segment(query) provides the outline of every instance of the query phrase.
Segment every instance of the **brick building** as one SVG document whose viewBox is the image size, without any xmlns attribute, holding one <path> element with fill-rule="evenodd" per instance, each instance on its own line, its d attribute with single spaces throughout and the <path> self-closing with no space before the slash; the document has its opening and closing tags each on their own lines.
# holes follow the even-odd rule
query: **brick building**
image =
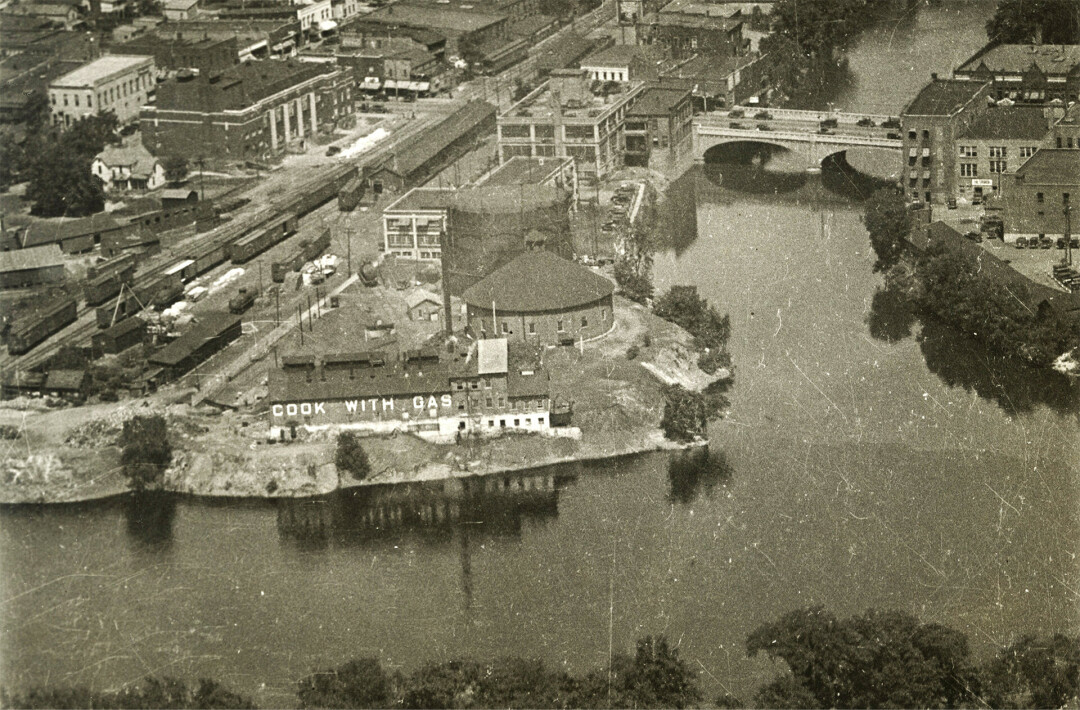
<svg viewBox="0 0 1080 710">
<path fill-rule="evenodd" d="M 987 110 L 990 84 L 963 80 L 944 80 L 934 77 L 901 112 L 903 164 L 903 180 L 905 192 L 911 200 L 940 204 L 955 196 L 957 188 L 958 162 L 957 138 L 980 116 Z"/>
<path fill-rule="evenodd" d="M 376 10 L 360 19 L 360 24 L 379 23 L 406 26 L 430 30 L 447 37 L 447 49 L 450 53 L 459 54 L 461 45 L 467 43 L 476 46 L 495 40 L 506 40 L 509 36 L 509 16 L 505 14 L 456 9 L 446 5 L 427 4 L 413 0 L 402 0 Z"/>
<path fill-rule="evenodd" d="M 1045 236 L 1055 239 L 1065 234 L 1067 221 L 1071 234 L 1077 234 L 1075 214 L 1080 192 L 1080 150 L 1040 149 L 1013 173 L 1002 175 L 999 204 L 1004 224 L 1004 240 L 1010 243 L 1021 237 L 1029 238 Z M 1066 217 L 1067 208 L 1071 214 Z"/>
<path fill-rule="evenodd" d="M 516 156 L 574 158 L 580 180 L 590 184 L 622 166 L 624 121 L 628 110 L 643 88 L 642 84 L 624 84 L 609 93 L 593 90 L 588 72 L 580 70 L 553 70 L 550 79 L 498 117 L 498 146 L 500 163 Z"/>
<path fill-rule="evenodd" d="M 1015 169 L 1035 154 L 1048 132 L 1050 120 L 1047 110 L 1040 106 L 1013 106 L 1009 107 L 990 107 L 957 137 L 956 196 L 979 204 L 998 189 L 1001 175 Z M 908 169 L 918 169 L 918 156 L 908 155 Z"/>
<path fill-rule="evenodd" d="M 743 36 L 744 20 L 737 16 L 725 16 L 718 5 L 695 3 L 686 3 L 676 0 L 656 12 L 645 16 L 638 27 L 639 39 L 642 43 L 662 45 L 677 58 L 684 58 L 700 53 L 719 56 L 740 56 L 746 54 L 750 43 Z"/>
<path fill-rule="evenodd" d="M 95 60 L 54 80 L 49 86 L 49 97 L 54 124 L 66 126 L 86 116 L 96 115 L 109 111 L 113 112 L 122 125 L 137 119 L 142 106 L 148 103 L 149 98 L 155 89 L 155 63 L 152 56 L 106 56 Z"/>
<path fill-rule="evenodd" d="M 589 73 L 593 81 L 615 81 L 622 82 L 655 81 L 670 63 L 662 48 L 653 46 L 617 44 L 590 55 L 581 61 L 581 68 Z"/>
<path fill-rule="evenodd" d="M 1045 103 L 1056 99 L 1064 104 L 1076 102 L 1080 93 L 1080 45 L 991 44 L 981 49 L 954 71 L 954 78 L 980 83 L 991 82 L 991 97 L 1029 103 Z"/>
<path fill-rule="evenodd" d="M 693 103 L 690 89 L 652 87 L 646 89 L 628 111 L 625 123 L 626 164 L 647 167 L 654 158 L 673 161 L 690 147 L 692 136 Z"/>
<path fill-rule="evenodd" d="M 467 307 L 468 327 L 479 337 L 497 337 L 538 346 L 553 345 L 591 339 L 607 333 L 613 326 L 613 283 L 589 269 L 544 250 L 533 250 L 522 254 L 466 289 L 462 295 Z"/>
<path fill-rule="evenodd" d="M 733 57 L 698 56 L 665 71 L 660 76 L 659 85 L 668 88 L 683 88 L 692 92 L 695 112 L 707 112 L 719 107 L 739 105 L 767 92 L 769 87 L 765 60 L 756 55 Z"/>
<path fill-rule="evenodd" d="M 179 39 L 145 35 L 123 43 L 111 45 L 109 52 L 114 55 L 136 55 L 153 56 L 156 68 L 169 70 L 196 69 L 201 73 L 219 73 L 240 62 L 236 35 L 217 38 L 199 38 Z"/>
<path fill-rule="evenodd" d="M 1080 149 L 1080 103 L 1071 105 L 1067 110 L 1054 108 L 1055 114 L 1059 113 L 1049 131 L 1043 143 L 1044 147 L 1062 149 Z"/>
<path fill-rule="evenodd" d="M 435 352 L 413 351 L 401 354 L 399 359 L 389 359 L 384 353 L 360 352 L 316 356 L 298 355 L 282 357 L 281 367 L 270 372 L 268 387 L 269 413 L 269 439 L 284 440 L 299 428 L 311 431 L 342 428 L 368 434 L 408 431 L 430 440 L 451 442 L 457 435 L 480 435 L 503 431 L 544 432 L 550 429 L 550 379 L 538 362 L 527 353 L 511 349 L 503 338 L 475 342 L 467 352 L 441 360 Z"/>
<path fill-rule="evenodd" d="M 240 64 L 220 74 L 173 78 L 160 85 L 156 104 L 145 108 L 140 118 L 144 145 L 155 155 L 201 155 L 220 160 L 255 159 L 283 151 L 290 142 L 304 140 L 322 130 L 329 130 L 340 120 L 353 113 L 353 78 L 351 73 L 329 65 L 272 60 Z"/>
<path fill-rule="evenodd" d="M 168 22 L 155 27 L 153 33 L 157 38 L 177 40 L 234 39 L 236 43 L 238 61 L 245 61 L 275 57 L 279 58 L 291 56 L 305 43 L 299 21 L 292 19 L 236 19 L 216 18 L 212 20 L 195 20 Z"/>
</svg>

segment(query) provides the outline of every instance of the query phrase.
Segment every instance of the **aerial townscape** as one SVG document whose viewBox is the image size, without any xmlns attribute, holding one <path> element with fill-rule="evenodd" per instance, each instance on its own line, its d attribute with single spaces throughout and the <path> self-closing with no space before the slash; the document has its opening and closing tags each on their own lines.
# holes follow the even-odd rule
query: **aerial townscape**
<svg viewBox="0 0 1080 710">
<path fill-rule="evenodd" d="M 376 707 L 423 708 L 913 707 L 1080 708 L 1080 157 L 1080 0 L 0 0 L 0 706 L 45 708 Z"/>
</svg>

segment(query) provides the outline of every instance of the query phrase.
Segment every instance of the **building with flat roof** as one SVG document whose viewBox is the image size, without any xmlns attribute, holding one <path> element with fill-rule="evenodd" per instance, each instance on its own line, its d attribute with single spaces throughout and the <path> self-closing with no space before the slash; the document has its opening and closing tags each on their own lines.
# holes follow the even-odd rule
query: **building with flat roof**
<svg viewBox="0 0 1080 710">
<path fill-rule="evenodd" d="M 1019 166 L 1033 156 L 1047 135 L 1051 119 L 1048 110 L 1040 106 L 1020 105 L 1009 107 L 992 107 L 976 119 L 957 137 L 956 196 L 979 204 L 998 190 L 1000 176 Z M 919 170 L 917 154 L 908 153 L 908 181 L 915 179 L 909 172 Z"/>
<path fill-rule="evenodd" d="M 654 158 L 670 161 L 675 160 L 689 148 L 692 141 L 693 104 L 691 91 L 684 88 L 648 87 L 628 111 L 625 123 L 625 136 L 626 164 L 647 167 Z"/>
<path fill-rule="evenodd" d="M 362 23 L 377 22 L 409 26 L 432 30 L 447 37 L 450 51 L 456 53 L 461 42 L 465 40 L 477 46 L 492 40 L 504 40 L 508 38 L 509 16 L 503 13 L 456 9 L 448 5 L 432 4 L 410 0 L 402 0 L 378 9 L 362 18 Z"/>
<path fill-rule="evenodd" d="M 576 164 L 572 158 L 549 158 L 516 156 L 496 168 L 478 180 L 477 185 L 490 186 L 537 185 L 549 185 L 567 190 L 571 195 L 571 206 L 576 205 L 578 197 Z"/>
<path fill-rule="evenodd" d="M 1067 225 L 1073 235 L 1077 234 L 1075 213 L 1080 196 L 1080 150 L 1040 149 L 1014 172 L 1002 175 L 998 204 L 1001 208 L 1005 242 L 1013 243 L 1019 237 L 1030 239 L 1044 236 L 1056 239 L 1064 235 Z"/>
<path fill-rule="evenodd" d="M 59 77 L 69 73 L 80 66 L 84 62 L 77 60 L 64 60 L 36 54 L 21 54 L 4 59 L 0 66 L 0 122 L 15 123 L 23 120 L 29 100 L 38 93 L 47 95 L 49 84 Z"/>
<path fill-rule="evenodd" d="M 452 188 L 413 188 L 386 207 L 383 211 L 384 253 L 406 258 L 428 261 L 441 259 L 441 238 L 445 231 L 447 223 L 447 214 L 456 190 Z"/>
<path fill-rule="evenodd" d="M 594 81 L 617 81 L 621 82 L 642 81 L 655 81 L 670 62 L 662 48 L 657 46 L 617 44 L 590 55 L 581 61 L 581 69 L 586 70 Z"/>
<path fill-rule="evenodd" d="M 551 380 L 532 350 L 511 347 L 504 338 L 473 342 L 465 351 L 440 358 L 439 353 L 419 351 L 402 352 L 395 358 L 380 352 L 331 353 L 318 355 L 287 355 L 281 358 L 281 366 L 271 370 L 268 381 L 269 439 L 282 440 L 295 436 L 295 431 L 350 430 L 363 434 L 383 434 L 397 431 L 410 432 L 429 440 L 444 442 L 466 435 L 480 436 L 509 431 L 542 433 L 550 431 Z"/>
<path fill-rule="evenodd" d="M 0 251 L 0 288 L 21 288 L 43 284 L 60 283 L 66 279 L 63 256 L 59 246 L 55 244 L 8 251 Z"/>
<path fill-rule="evenodd" d="M 244 62 L 219 74 L 171 78 L 159 86 L 156 104 L 144 108 L 140 118 L 143 143 L 154 155 L 202 155 L 221 160 L 259 159 L 283 151 L 290 142 L 301 142 L 321 131 L 331 130 L 341 120 L 353 114 L 354 80 L 351 72 L 324 64 L 274 60 Z"/>
<path fill-rule="evenodd" d="M 953 72 L 954 78 L 982 83 L 991 82 L 991 96 L 998 100 L 1006 98 L 1015 101 L 1040 104 L 1056 100 L 1064 104 L 1076 102 L 1080 93 L 1080 45 L 990 44 L 982 48 Z"/>
<path fill-rule="evenodd" d="M 275 57 L 280 58 L 292 56 L 304 42 L 299 21 L 293 18 L 269 19 L 229 19 L 220 17 L 212 20 L 204 19 L 169 22 L 156 26 L 153 31 L 156 37 L 177 40 L 217 40 L 233 38 L 237 44 L 238 60 L 245 61 Z"/>
<path fill-rule="evenodd" d="M 750 42 L 743 37 L 744 20 L 738 16 L 725 16 L 720 10 L 720 6 L 709 4 L 685 4 L 676 0 L 656 12 L 645 15 L 638 27 L 641 41 L 648 44 L 661 44 L 678 59 L 701 53 L 720 56 L 740 56 L 746 54 Z"/>
<path fill-rule="evenodd" d="M 49 86 L 49 100 L 54 124 L 66 126 L 84 117 L 111 111 L 122 125 L 134 121 L 155 90 L 155 64 L 153 56 L 106 56 L 92 61 L 77 69 L 54 80 Z"/>
<path fill-rule="evenodd" d="M 693 97 L 695 112 L 707 112 L 720 107 L 729 107 L 747 103 L 755 103 L 755 99 L 768 92 L 769 86 L 766 61 L 760 56 L 719 57 L 701 55 L 690 59 L 661 73 L 658 84 L 666 88 L 683 88 L 691 91 Z"/>
<path fill-rule="evenodd" d="M 172 37 L 166 38 L 150 35 L 144 35 L 129 41 L 115 44 L 109 47 L 110 54 L 119 55 L 134 55 L 153 56 L 156 68 L 169 70 L 192 69 L 208 73 L 219 73 L 240 62 L 236 36 L 206 38 L 200 37 L 181 39 Z"/>
<path fill-rule="evenodd" d="M 500 163 L 516 156 L 574 158 L 580 181 L 592 184 L 623 165 L 623 130 L 626 113 L 643 88 L 641 83 L 609 84 L 595 90 L 588 72 L 579 70 L 553 70 L 550 79 L 498 117 L 498 146 Z"/>
<path fill-rule="evenodd" d="M 958 169 L 957 138 L 988 109 L 990 82 L 980 84 L 974 81 L 941 79 L 934 75 L 932 81 L 923 87 L 901 112 L 902 149 L 904 157 L 905 191 L 911 200 L 940 204 L 956 196 Z"/>
<path fill-rule="evenodd" d="M 613 303 L 614 283 L 588 268 L 544 250 L 526 251 L 466 289 L 462 295 L 467 307 L 468 326 L 479 338 L 496 337 L 538 346 L 566 344 L 595 338 L 607 333 L 614 326 Z"/>
</svg>

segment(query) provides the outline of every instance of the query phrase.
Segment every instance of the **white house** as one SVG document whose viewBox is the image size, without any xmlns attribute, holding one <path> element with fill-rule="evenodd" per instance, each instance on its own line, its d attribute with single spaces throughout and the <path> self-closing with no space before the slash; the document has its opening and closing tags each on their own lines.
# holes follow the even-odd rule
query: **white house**
<svg viewBox="0 0 1080 710">
<path fill-rule="evenodd" d="M 163 4 L 163 13 L 166 19 L 170 21 L 194 20 L 198 15 L 198 4 L 199 0 L 166 0 Z"/>
<path fill-rule="evenodd" d="M 109 146 L 95 157 L 91 166 L 91 173 L 103 181 L 106 190 L 131 191 L 147 191 L 156 189 L 166 184 L 165 171 L 161 162 L 147 151 L 140 142 L 125 146 Z"/>
</svg>

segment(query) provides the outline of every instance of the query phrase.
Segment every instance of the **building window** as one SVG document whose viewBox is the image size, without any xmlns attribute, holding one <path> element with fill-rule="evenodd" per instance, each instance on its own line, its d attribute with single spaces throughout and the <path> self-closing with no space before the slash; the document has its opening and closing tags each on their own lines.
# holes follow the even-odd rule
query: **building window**
<svg viewBox="0 0 1080 710">
<path fill-rule="evenodd" d="M 501 325 L 501 330 L 503 334 L 508 334 L 509 332 L 508 323 L 504 321 Z"/>
<path fill-rule="evenodd" d="M 1069 205 L 1070 201 L 1070 193 L 1063 193 L 1062 196 L 1062 201 L 1064 205 Z"/>
<path fill-rule="evenodd" d="M 583 328 L 588 326 L 588 320 L 586 316 L 582 316 L 581 319 L 581 327 L 584 327 Z"/>
<path fill-rule="evenodd" d="M 1030 158 L 1035 152 L 1038 148 L 1032 146 L 1019 147 L 1019 156 L 1022 158 Z"/>
<path fill-rule="evenodd" d="M 1056 139 L 1056 148 L 1060 150 L 1063 146 L 1063 141 L 1062 137 L 1058 136 Z"/>
<path fill-rule="evenodd" d="M 1038 204 L 1042 204 L 1044 201 L 1044 193 L 1040 192 L 1036 193 L 1036 200 Z"/>
<path fill-rule="evenodd" d="M 961 177 L 977 177 L 977 164 L 973 163 L 963 163 L 959 165 Z"/>
<path fill-rule="evenodd" d="M 536 333 L 536 327 L 534 322 L 530 322 L 528 325 L 528 331 L 531 335 Z"/>
<path fill-rule="evenodd" d="M 557 332 L 564 332 L 564 324 L 562 320 L 557 320 Z"/>
<path fill-rule="evenodd" d="M 989 169 L 990 173 L 1000 173 L 1007 172 L 1007 161 L 1003 160 L 991 160 L 989 165 Z"/>
<path fill-rule="evenodd" d="M 913 141 L 917 139 L 917 132 L 914 130 L 910 130 L 908 133 L 908 139 Z"/>
<path fill-rule="evenodd" d="M 965 146 L 961 145 L 963 146 L 959 146 L 959 156 L 962 157 L 972 158 L 977 157 L 977 150 L 976 146 Z"/>
<path fill-rule="evenodd" d="M 930 136 L 929 130 L 924 129 L 922 132 L 922 139 L 925 140 L 929 140 Z"/>
<path fill-rule="evenodd" d="M 493 401 L 492 397 L 488 396 L 490 397 L 486 397 L 485 402 L 487 408 L 491 408 L 493 405 Z"/>
<path fill-rule="evenodd" d="M 603 310 L 602 308 L 602 321 L 606 322 L 607 316 L 607 312 L 605 307 Z"/>
<path fill-rule="evenodd" d="M 1007 153 L 1005 146 L 989 146 L 989 157 L 994 158 L 1002 158 L 1006 157 Z"/>
</svg>

